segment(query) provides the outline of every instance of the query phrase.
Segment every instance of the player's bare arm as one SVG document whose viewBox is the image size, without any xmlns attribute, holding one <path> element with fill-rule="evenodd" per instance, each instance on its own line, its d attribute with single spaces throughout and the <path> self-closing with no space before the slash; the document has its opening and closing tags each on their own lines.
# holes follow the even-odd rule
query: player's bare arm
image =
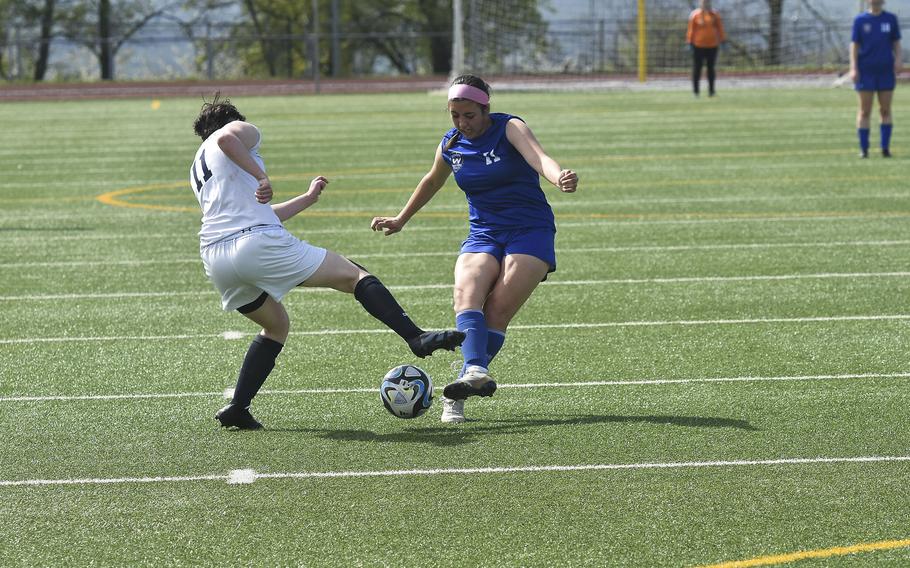
<svg viewBox="0 0 910 568">
<path fill-rule="evenodd" d="M 902 70 L 902 53 L 901 40 L 893 41 L 894 62 L 895 60 L 894 68 L 895 74 L 900 74 Z"/>
<path fill-rule="evenodd" d="M 385 236 L 399 232 L 404 226 L 422 207 L 428 203 L 443 186 L 452 171 L 442 157 L 442 145 L 437 148 L 434 161 L 430 170 L 420 181 L 403 209 L 394 217 L 376 217 L 372 220 L 371 227 L 374 231 L 384 231 Z"/>
<path fill-rule="evenodd" d="M 317 202 L 323 190 L 330 181 L 323 176 L 318 176 L 311 181 L 307 192 L 292 199 L 278 204 L 274 204 L 271 206 L 277 217 L 283 222 L 291 218 L 311 206 Z"/>
<path fill-rule="evenodd" d="M 506 135 L 508 140 L 519 152 L 522 156 L 538 173 L 563 192 L 570 193 L 577 190 L 578 176 L 574 171 L 561 168 L 557 162 L 546 153 L 530 129 L 523 121 L 513 118 L 508 123 L 506 127 Z"/>
<path fill-rule="evenodd" d="M 858 44 L 855 42 L 851 42 L 850 47 L 850 78 L 853 83 L 857 82 L 859 78 L 857 65 L 858 55 Z"/>
<path fill-rule="evenodd" d="M 249 152 L 260 141 L 260 134 L 257 128 L 251 124 L 241 121 L 234 121 L 223 127 L 217 136 L 216 142 L 221 150 L 235 163 L 259 182 L 259 186 L 256 191 L 256 198 L 261 203 L 268 203 L 272 197 L 272 188 L 268 177 L 251 156 Z"/>
</svg>

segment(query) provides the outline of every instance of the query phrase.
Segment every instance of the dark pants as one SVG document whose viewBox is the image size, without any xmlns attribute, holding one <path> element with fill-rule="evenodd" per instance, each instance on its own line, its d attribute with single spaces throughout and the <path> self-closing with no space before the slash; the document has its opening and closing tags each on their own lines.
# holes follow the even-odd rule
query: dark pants
<svg viewBox="0 0 910 568">
<path fill-rule="evenodd" d="M 718 47 L 710 48 L 705 48 L 693 47 L 693 73 L 692 77 L 694 93 L 698 94 L 700 90 L 700 81 L 702 68 L 706 63 L 707 67 L 707 75 L 709 87 L 709 93 L 714 95 L 715 89 L 715 64 L 718 51 Z"/>
</svg>

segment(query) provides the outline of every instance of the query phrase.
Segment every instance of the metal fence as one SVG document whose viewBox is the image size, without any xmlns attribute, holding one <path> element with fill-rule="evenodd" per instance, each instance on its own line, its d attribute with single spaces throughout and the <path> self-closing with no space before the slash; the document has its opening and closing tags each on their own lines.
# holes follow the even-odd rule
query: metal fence
<svg viewBox="0 0 910 568">
<path fill-rule="evenodd" d="M 349 77 L 432 74 L 429 42 L 451 42 L 451 29 L 424 33 L 363 33 L 340 29 L 332 33 L 293 32 L 266 36 L 225 31 L 229 27 L 210 23 L 190 29 L 176 26 L 154 25 L 127 40 L 116 54 L 114 68 L 117 79 L 164 79 L 309 78 L 317 76 Z M 481 74 L 612 74 L 633 72 L 637 65 L 638 36 L 634 21 L 596 20 L 550 20 L 532 43 L 525 36 L 471 29 L 466 21 L 466 68 Z M 727 31 L 729 42 L 720 59 L 725 68 L 747 71 L 841 69 L 848 64 L 849 28 L 816 22 L 783 27 L 779 46 L 770 45 L 767 28 L 742 26 L 729 21 Z M 690 59 L 685 49 L 685 20 L 649 23 L 647 41 L 649 73 L 679 72 L 688 68 Z M 89 37 L 75 39 L 52 39 L 48 79 L 94 79 L 98 77 L 97 38 Z M 8 30 L 0 46 L 0 67 L 7 79 L 28 79 L 40 42 L 25 30 Z"/>
</svg>

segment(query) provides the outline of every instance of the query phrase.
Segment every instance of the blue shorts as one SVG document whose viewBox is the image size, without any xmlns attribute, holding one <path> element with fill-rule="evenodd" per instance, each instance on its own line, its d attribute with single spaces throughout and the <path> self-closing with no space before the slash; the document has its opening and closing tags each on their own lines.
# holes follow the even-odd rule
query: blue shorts
<svg viewBox="0 0 910 568">
<path fill-rule="evenodd" d="M 896 78 L 894 70 L 881 72 L 866 72 L 860 71 L 858 80 L 855 84 L 855 91 L 891 91 L 895 89 L 896 85 Z"/>
<path fill-rule="evenodd" d="M 492 255 L 501 263 L 504 257 L 511 254 L 524 254 L 533 256 L 542 260 L 550 266 L 548 272 L 554 272 L 556 268 L 555 241 L 555 232 L 551 229 L 544 229 L 535 228 L 527 229 L 488 231 L 471 231 L 462 245 L 460 253 L 486 253 Z"/>
</svg>

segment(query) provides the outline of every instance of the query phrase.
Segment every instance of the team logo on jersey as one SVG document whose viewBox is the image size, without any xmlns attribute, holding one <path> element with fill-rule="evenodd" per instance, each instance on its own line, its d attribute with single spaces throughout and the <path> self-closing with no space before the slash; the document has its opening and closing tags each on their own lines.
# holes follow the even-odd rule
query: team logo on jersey
<svg viewBox="0 0 910 568">
<path fill-rule="evenodd" d="M 891 29 L 890 22 L 884 22 L 882 23 L 881 24 L 881 32 L 884 33 L 890 33 Z"/>
<path fill-rule="evenodd" d="M 451 152 L 451 164 L 453 172 L 456 173 L 460 170 L 463 165 L 463 157 L 461 153 L 455 152 Z"/>
<path fill-rule="evenodd" d="M 486 163 L 486 165 L 490 165 L 496 162 L 502 161 L 500 157 L 495 155 L 494 150 L 492 150 L 483 153 Z"/>
<path fill-rule="evenodd" d="M 863 29 L 864 33 L 871 33 L 872 27 L 873 26 L 869 23 L 865 23 L 863 26 Z"/>
</svg>

